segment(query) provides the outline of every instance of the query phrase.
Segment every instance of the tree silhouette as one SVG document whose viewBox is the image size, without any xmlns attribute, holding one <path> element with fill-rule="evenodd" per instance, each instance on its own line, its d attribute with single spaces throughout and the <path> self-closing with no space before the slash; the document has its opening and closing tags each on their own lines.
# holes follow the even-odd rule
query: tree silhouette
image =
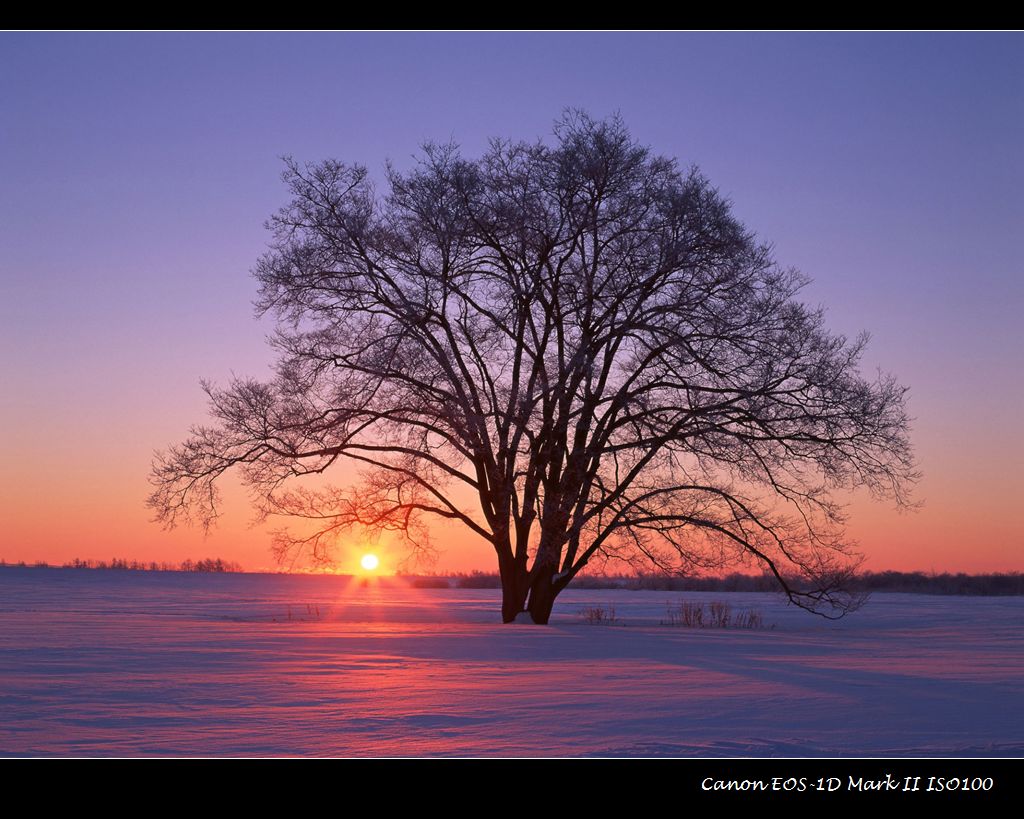
<svg viewBox="0 0 1024 819">
<path fill-rule="evenodd" d="M 387 193 L 378 195 L 364 167 L 332 161 L 304 166 L 288 161 L 285 177 L 293 200 L 272 219 L 273 244 L 254 269 L 261 286 L 258 309 L 278 318 L 276 375 L 268 384 L 239 378 L 222 388 L 206 385 L 216 425 L 194 428 L 187 442 L 156 457 L 150 503 L 168 526 L 185 517 L 209 525 L 217 513 L 217 478 L 238 466 L 262 511 L 310 520 L 314 531 L 277 533 L 278 556 L 302 551 L 325 560 L 337 535 L 354 526 L 400 532 L 416 554 L 428 552 L 430 518 L 458 521 L 494 549 L 502 581 L 504 621 L 527 609 L 536 623 L 547 623 L 556 596 L 590 560 L 642 561 L 668 571 L 690 571 L 748 560 L 774 576 L 793 604 L 837 617 L 858 602 L 843 586 L 858 559 L 841 537 L 842 514 L 833 493 L 858 486 L 903 505 L 914 475 L 903 389 L 888 375 L 866 380 L 857 369 L 866 337 L 850 341 L 825 330 L 822 312 L 796 300 L 805 278 L 776 264 L 768 248 L 731 215 L 729 205 L 695 169 L 687 172 L 635 142 L 619 118 L 601 121 L 570 111 L 556 124 L 554 145 L 494 141 L 480 160 L 465 160 L 454 145 L 427 144 L 413 171 L 386 170 Z M 342 460 L 360 465 L 360 481 L 345 487 L 303 485 L 303 477 L 323 473 Z"/>
</svg>

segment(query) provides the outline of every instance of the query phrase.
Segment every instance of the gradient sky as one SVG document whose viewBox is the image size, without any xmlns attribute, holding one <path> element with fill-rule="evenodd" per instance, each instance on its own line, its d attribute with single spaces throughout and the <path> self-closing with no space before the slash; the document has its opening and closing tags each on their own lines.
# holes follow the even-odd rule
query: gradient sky
<svg viewBox="0 0 1024 819">
<path fill-rule="evenodd" d="M 546 135 L 565 106 L 582 107 L 599 117 L 619 110 L 637 139 L 702 170 L 733 203 L 736 215 L 775 247 L 778 260 L 814 277 L 805 298 L 828 307 L 830 327 L 842 333 L 872 332 L 865 368 L 893 371 L 908 387 L 921 469 L 921 511 L 903 515 L 858 497 L 851 506 L 851 530 L 875 570 L 1023 571 L 1024 438 L 1019 417 L 1024 409 L 1024 281 L 1019 244 L 1024 232 L 1024 36 L 1017 34 L 1 34 L 0 39 L 0 425 L 0 557 L 9 561 L 125 557 L 163 562 L 215 554 L 253 569 L 272 566 L 265 530 L 249 528 L 245 498 L 232 492 L 222 526 L 205 539 L 196 529 L 165 533 L 148 521 L 146 476 L 153 450 L 178 440 L 206 413 L 199 378 L 265 374 L 271 357 L 263 339 L 272 327 L 251 315 L 256 286 L 248 272 L 268 242 L 263 221 L 286 201 L 280 157 L 358 161 L 378 171 L 387 158 L 404 165 L 423 139 L 456 139 L 470 156 L 479 154 L 490 136 L 530 139 Z M 440 569 L 494 569 L 487 544 L 446 540 Z M 354 566 L 358 547 L 342 550 L 342 565 Z"/>
</svg>

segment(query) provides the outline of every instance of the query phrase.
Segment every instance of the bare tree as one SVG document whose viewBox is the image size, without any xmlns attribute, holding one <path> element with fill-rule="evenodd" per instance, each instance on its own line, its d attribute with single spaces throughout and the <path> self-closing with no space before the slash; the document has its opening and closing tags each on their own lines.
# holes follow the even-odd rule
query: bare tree
<svg viewBox="0 0 1024 819">
<path fill-rule="evenodd" d="M 843 587 L 858 558 L 843 541 L 835 491 L 859 486 L 902 505 L 914 476 L 903 389 L 888 375 L 866 380 L 857 369 L 865 338 L 852 341 L 826 332 L 822 314 L 795 299 L 806 280 L 776 264 L 769 249 L 731 215 L 728 203 L 698 174 L 637 144 L 617 117 L 600 122 L 573 111 L 556 124 L 554 145 L 494 141 L 480 160 L 465 160 L 454 145 L 426 145 L 417 167 L 406 173 L 387 167 L 387 194 L 377 194 L 365 168 L 333 161 L 286 168 L 292 201 L 271 220 L 275 240 L 254 271 L 261 285 L 258 308 L 278 317 L 279 364 L 273 381 L 235 380 L 223 389 L 206 385 L 216 426 L 194 428 L 190 439 L 155 460 L 151 504 L 167 526 L 184 517 L 210 524 L 217 511 L 216 480 L 238 466 L 264 514 L 295 515 L 312 522 L 313 530 L 277 535 L 278 555 L 304 550 L 317 559 L 328 559 L 334 538 L 352 526 L 400 532 L 415 551 L 428 550 L 431 517 L 460 522 L 494 549 L 503 585 L 503 620 L 527 609 L 536 623 L 547 623 L 556 596 L 591 560 L 639 560 L 668 571 L 690 571 L 746 560 L 773 574 L 793 604 L 834 617 L 857 604 Z M 361 465 L 359 484 L 340 488 L 303 485 L 302 476 L 320 475 L 341 460 Z"/>
</svg>

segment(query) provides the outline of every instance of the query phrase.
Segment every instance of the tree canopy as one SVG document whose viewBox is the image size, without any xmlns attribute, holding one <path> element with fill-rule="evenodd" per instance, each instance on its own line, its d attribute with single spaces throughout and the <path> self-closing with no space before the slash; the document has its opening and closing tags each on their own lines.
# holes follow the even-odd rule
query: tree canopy
<svg viewBox="0 0 1024 819">
<path fill-rule="evenodd" d="M 886 374 L 867 379 L 857 368 L 867 337 L 848 339 L 827 331 L 822 310 L 800 303 L 805 277 L 776 263 L 770 248 L 733 217 L 729 204 L 701 174 L 636 143 L 619 117 L 599 121 L 573 111 L 558 121 L 551 144 L 494 140 L 480 159 L 466 159 L 454 144 L 427 144 L 412 170 L 387 168 L 381 193 L 365 167 L 331 160 L 303 165 L 289 160 L 284 176 L 292 199 L 270 222 L 274 240 L 254 270 L 260 285 L 259 310 L 276 316 L 279 363 L 272 381 L 237 379 L 223 387 L 207 386 L 214 424 L 195 428 L 186 442 L 157 455 L 150 502 L 165 525 L 188 517 L 208 525 L 217 514 L 217 479 L 238 467 L 262 513 L 302 517 L 308 527 L 275 540 L 279 555 L 303 550 L 326 559 L 337 536 L 354 527 L 399 532 L 414 551 L 429 551 L 431 518 L 459 522 L 494 550 L 502 579 L 504 620 L 528 609 L 535 622 L 547 622 L 555 598 L 589 562 L 619 560 L 687 572 L 745 562 L 772 574 L 793 603 L 832 617 L 857 604 L 843 587 L 858 558 L 843 536 L 837 492 L 859 487 L 903 505 L 915 476 L 903 386 Z M 360 481 L 343 486 L 303 484 L 342 461 L 360 465 Z"/>
</svg>

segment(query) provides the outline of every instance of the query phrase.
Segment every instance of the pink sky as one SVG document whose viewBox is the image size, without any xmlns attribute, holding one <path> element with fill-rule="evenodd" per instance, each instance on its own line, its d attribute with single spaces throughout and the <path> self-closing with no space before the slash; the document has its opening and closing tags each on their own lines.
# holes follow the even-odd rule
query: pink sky
<svg viewBox="0 0 1024 819">
<path fill-rule="evenodd" d="M 164 532 L 149 522 L 147 474 L 153 450 L 177 441 L 206 414 L 199 379 L 264 374 L 271 358 L 263 339 L 272 328 L 251 318 L 255 286 L 247 271 L 267 245 L 263 222 L 286 199 L 279 158 L 360 160 L 377 173 L 389 156 L 402 165 L 423 138 L 458 139 L 469 156 L 479 153 L 490 135 L 530 140 L 546 134 L 565 105 L 580 105 L 601 116 L 618 109 L 638 139 L 699 168 L 733 201 L 736 215 L 775 247 L 776 257 L 815 279 L 805 297 L 826 307 L 835 332 L 873 334 L 864 365 L 893 372 L 909 389 L 915 443 L 924 479 L 916 490 L 923 508 L 907 515 L 855 498 L 849 528 L 875 570 L 1021 571 L 1024 529 L 1017 507 L 1024 494 L 1024 437 L 1018 432 L 1024 400 L 1024 290 L 1018 243 L 1024 212 L 1024 37 L 1018 34 L 338 35 L 4 34 L 0 34 L 0 93 L 9 112 L 0 134 L 0 421 L 6 434 L 0 469 L 0 559 L 16 561 L 126 558 L 162 562 L 217 555 L 252 569 L 272 567 L 266 530 L 250 528 L 245 498 L 232 492 L 218 530 Z M 489 545 L 440 534 L 441 570 L 496 569 Z M 341 566 L 355 565 L 362 543 L 340 549 Z M 383 548 L 386 569 L 399 555 Z"/>
</svg>

